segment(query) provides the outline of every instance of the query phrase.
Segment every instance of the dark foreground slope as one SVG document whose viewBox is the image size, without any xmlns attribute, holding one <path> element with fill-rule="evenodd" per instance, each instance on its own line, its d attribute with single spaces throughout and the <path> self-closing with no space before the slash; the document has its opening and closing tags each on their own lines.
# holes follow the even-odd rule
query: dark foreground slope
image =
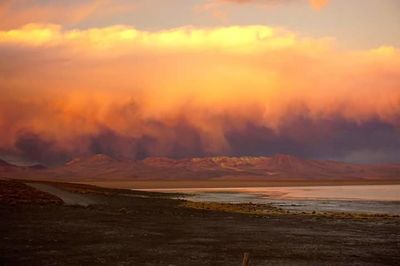
<svg viewBox="0 0 400 266">
<path fill-rule="evenodd" d="M 251 253 L 251 265 L 397 265 L 400 260 L 400 222 L 398 218 L 379 217 L 359 218 L 301 214 L 285 214 L 273 209 L 265 215 L 257 215 L 248 207 L 239 207 L 247 213 L 235 213 L 235 206 L 228 208 L 231 212 L 215 211 L 211 205 L 210 210 L 187 208 L 185 202 L 171 199 L 161 194 L 104 189 L 79 185 L 51 184 L 50 185 L 89 198 L 97 204 L 87 207 L 46 204 L 17 204 L 12 206 L 5 203 L 0 205 L 0 265 L 206 265 L 240 265 L 244 251 Z"/>
</svg>

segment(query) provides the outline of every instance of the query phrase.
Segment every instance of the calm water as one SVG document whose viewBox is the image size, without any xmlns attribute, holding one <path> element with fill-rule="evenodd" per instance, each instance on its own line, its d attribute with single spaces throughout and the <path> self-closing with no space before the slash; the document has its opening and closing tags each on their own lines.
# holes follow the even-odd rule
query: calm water
<svg viewBox="0 0 400 266">
<path fill-rule="evenodd" d="M 298 187 L 279 187 L 245 188 L 220 188 L 176 189 L 155 189 L 150 191 L 176 192 L 187 193 L 186 199 L 194 201 L 199 201 L 233 203 L 271 203 L 272 205 L 293 211 L 328 211 L 345 212 L 368 213 L 376 213 L 395 214 L 400 215 L 400 185 L 359 185 L 357 186 L 320 186 Z"/>
</svg>

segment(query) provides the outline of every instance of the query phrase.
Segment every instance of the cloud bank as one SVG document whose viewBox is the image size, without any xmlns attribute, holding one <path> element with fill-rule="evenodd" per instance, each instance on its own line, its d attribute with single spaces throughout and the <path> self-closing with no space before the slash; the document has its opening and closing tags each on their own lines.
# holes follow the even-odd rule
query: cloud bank
<svg viewBox="0 0 400 266">
<path fill-rule="evenodd" d="M 305 157 L 342 159 L 357 161 L 392 161 L 400 159 L 400 53 L 396 47 L 380 47 L 372 50 L 350 51 L 337 48 L 335 40 L 308 38 L 278 28 L 263 26 L 246 26 L 203 28 L 187 27 L 151 32 L 124 26 L 68 30 L 59 25 L 50 24 L 30 24 L 14 29 L 0 31 L 0 114 L 0 152 L 48 163 L 59 163 L 75 156 L 102 153 L 125 158 L 143 158 L 149 156 L 167 156 L 178 157 L 216 155 L 267 155 L 277 153 L 289 153 Z"/>
</svg>

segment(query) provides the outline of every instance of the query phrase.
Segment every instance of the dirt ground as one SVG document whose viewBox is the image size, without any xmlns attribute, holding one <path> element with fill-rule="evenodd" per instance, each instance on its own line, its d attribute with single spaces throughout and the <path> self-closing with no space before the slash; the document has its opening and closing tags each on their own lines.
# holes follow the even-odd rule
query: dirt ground
<svg viewBox="0 0 400 266">
<path fill-rule="evenodd" d="M 400 265 L 400 218 L 374 217 L 359 219 L 297 214 L 272 213 L 264 215 L 187 207 L 181 200 L 173 200 L 162 194 L 102 188 L 73 184 L 49 184 L 70 193 L 76 193 L 96 203 L 88 206 L 28 203 L 9 204 L 5 202 L 0 203 L 0 265 L 183 265 L 241 265 L 244 251 L 250 253 L 250 265 Z"/>
</svg>

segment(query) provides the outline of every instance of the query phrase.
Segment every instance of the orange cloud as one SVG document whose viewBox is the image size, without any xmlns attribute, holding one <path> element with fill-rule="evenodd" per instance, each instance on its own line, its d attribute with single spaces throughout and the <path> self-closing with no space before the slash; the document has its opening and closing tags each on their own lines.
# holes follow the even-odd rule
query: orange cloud
<svg viewBox="0 0 400 266">
<path fill-rule="evenodd" d="M 0 13 L 1 19 L 0 24 L 0 28 L 7 29 L 18 27 L 32 22 L 41 23 L 53 23 L 73 25 L 86 20 L 96 18 L 101 18 L 108 17 L 114 14 L 119 14 L 131 11 L 135 9 L 135 5 L 131 3 L 118 2 L 106 0 L 60 1 L 47 1 L 39 3 L 37 1 L 27 0 L 8 0 L 0 2 Z"/>
<path fill-rule="evenodd" d="M 229 21 L 228 11 L 224 7 L 228 4 L 239 4 L 241 5 L 250 4 L 266 6 L 272 6 L 282 4 L 286 4 L 296 2 L 306 2 L 303 0 L 290 0 L 292 1 L 284 0 L 208 0 L 203 3 L 195 7 L 196 11 L 204 12 L 208 12 L 214 17 L 222 22 L 226 22 Z M 319 10 L 326 6 L 329 2 L 329 0 L 308 0 L 309 5 L 315 10 Z"/>
<path fill-rule="evenodd" d="M 206 8 L 210 8 L 218 6 L 218 3 L 226 3 L 245 4 L 258 4 L 267 5 L 286 4 L 291 2 L 295 2 L 296 1 L 279 0 L 210 0 L 203 6 Z M 308 0 L 310 6 L 316 9 L 320 9 L 328 4 L 329 0 Z M 299 2 L 301 1 L 297 0 Z"/>
<path fill-rule="evenodd" d="M 318 10 L 324 7 L 328 4 L 328 0 L 309 0 L 311 6 L 317 10 Z"/>
<path fill-rule="evenodd" d="M 355 51 L 338 50 L 331 39 L 306 38 L 285 30 L 263 26 L 247 26 L 204 28 L 186 27 L 160 31 L 143 31 L 125 26 L 116 26 L 83 30 L 66 30 L 57 25 L 32 24 L 11 30 L 0 31 L 0 53 L 4 59 L 0 64 L 0 133 L 0 150 L 15 150 L 24 132 L 32 132 L 55 144 L 55 149 L 65 151 L 69 154 L 79 154 L 91 149 L 92 142 L 87 141 L 87 136 L 98 136 L 112 138 L 116 145 L 102 149 L 119 150 L 125 157 L 133 152 L 129 143 L 136 143 L 135 151 L 143 149 L 150 155 L 173 155 L 180 151 L 191 151 L 195 154 L 229 154 L 233 148 L 231 132 L 245 132 L 249 126 L 261 128 L 277 136 L 287 134 L 296 139 L 307 139 L 309 135 L 295 127 L 288 129 L 288 124 L 307 118 L 307 121 L 327 121 L 339 118 L 359 126 L 375 119 L 392 127 L 399 127 L 400 101 L 400 51 L 394 47 L 381 47 L 373 50 Z M 335 133 L 319 127 L 323 138 Z"/>
</svg>

